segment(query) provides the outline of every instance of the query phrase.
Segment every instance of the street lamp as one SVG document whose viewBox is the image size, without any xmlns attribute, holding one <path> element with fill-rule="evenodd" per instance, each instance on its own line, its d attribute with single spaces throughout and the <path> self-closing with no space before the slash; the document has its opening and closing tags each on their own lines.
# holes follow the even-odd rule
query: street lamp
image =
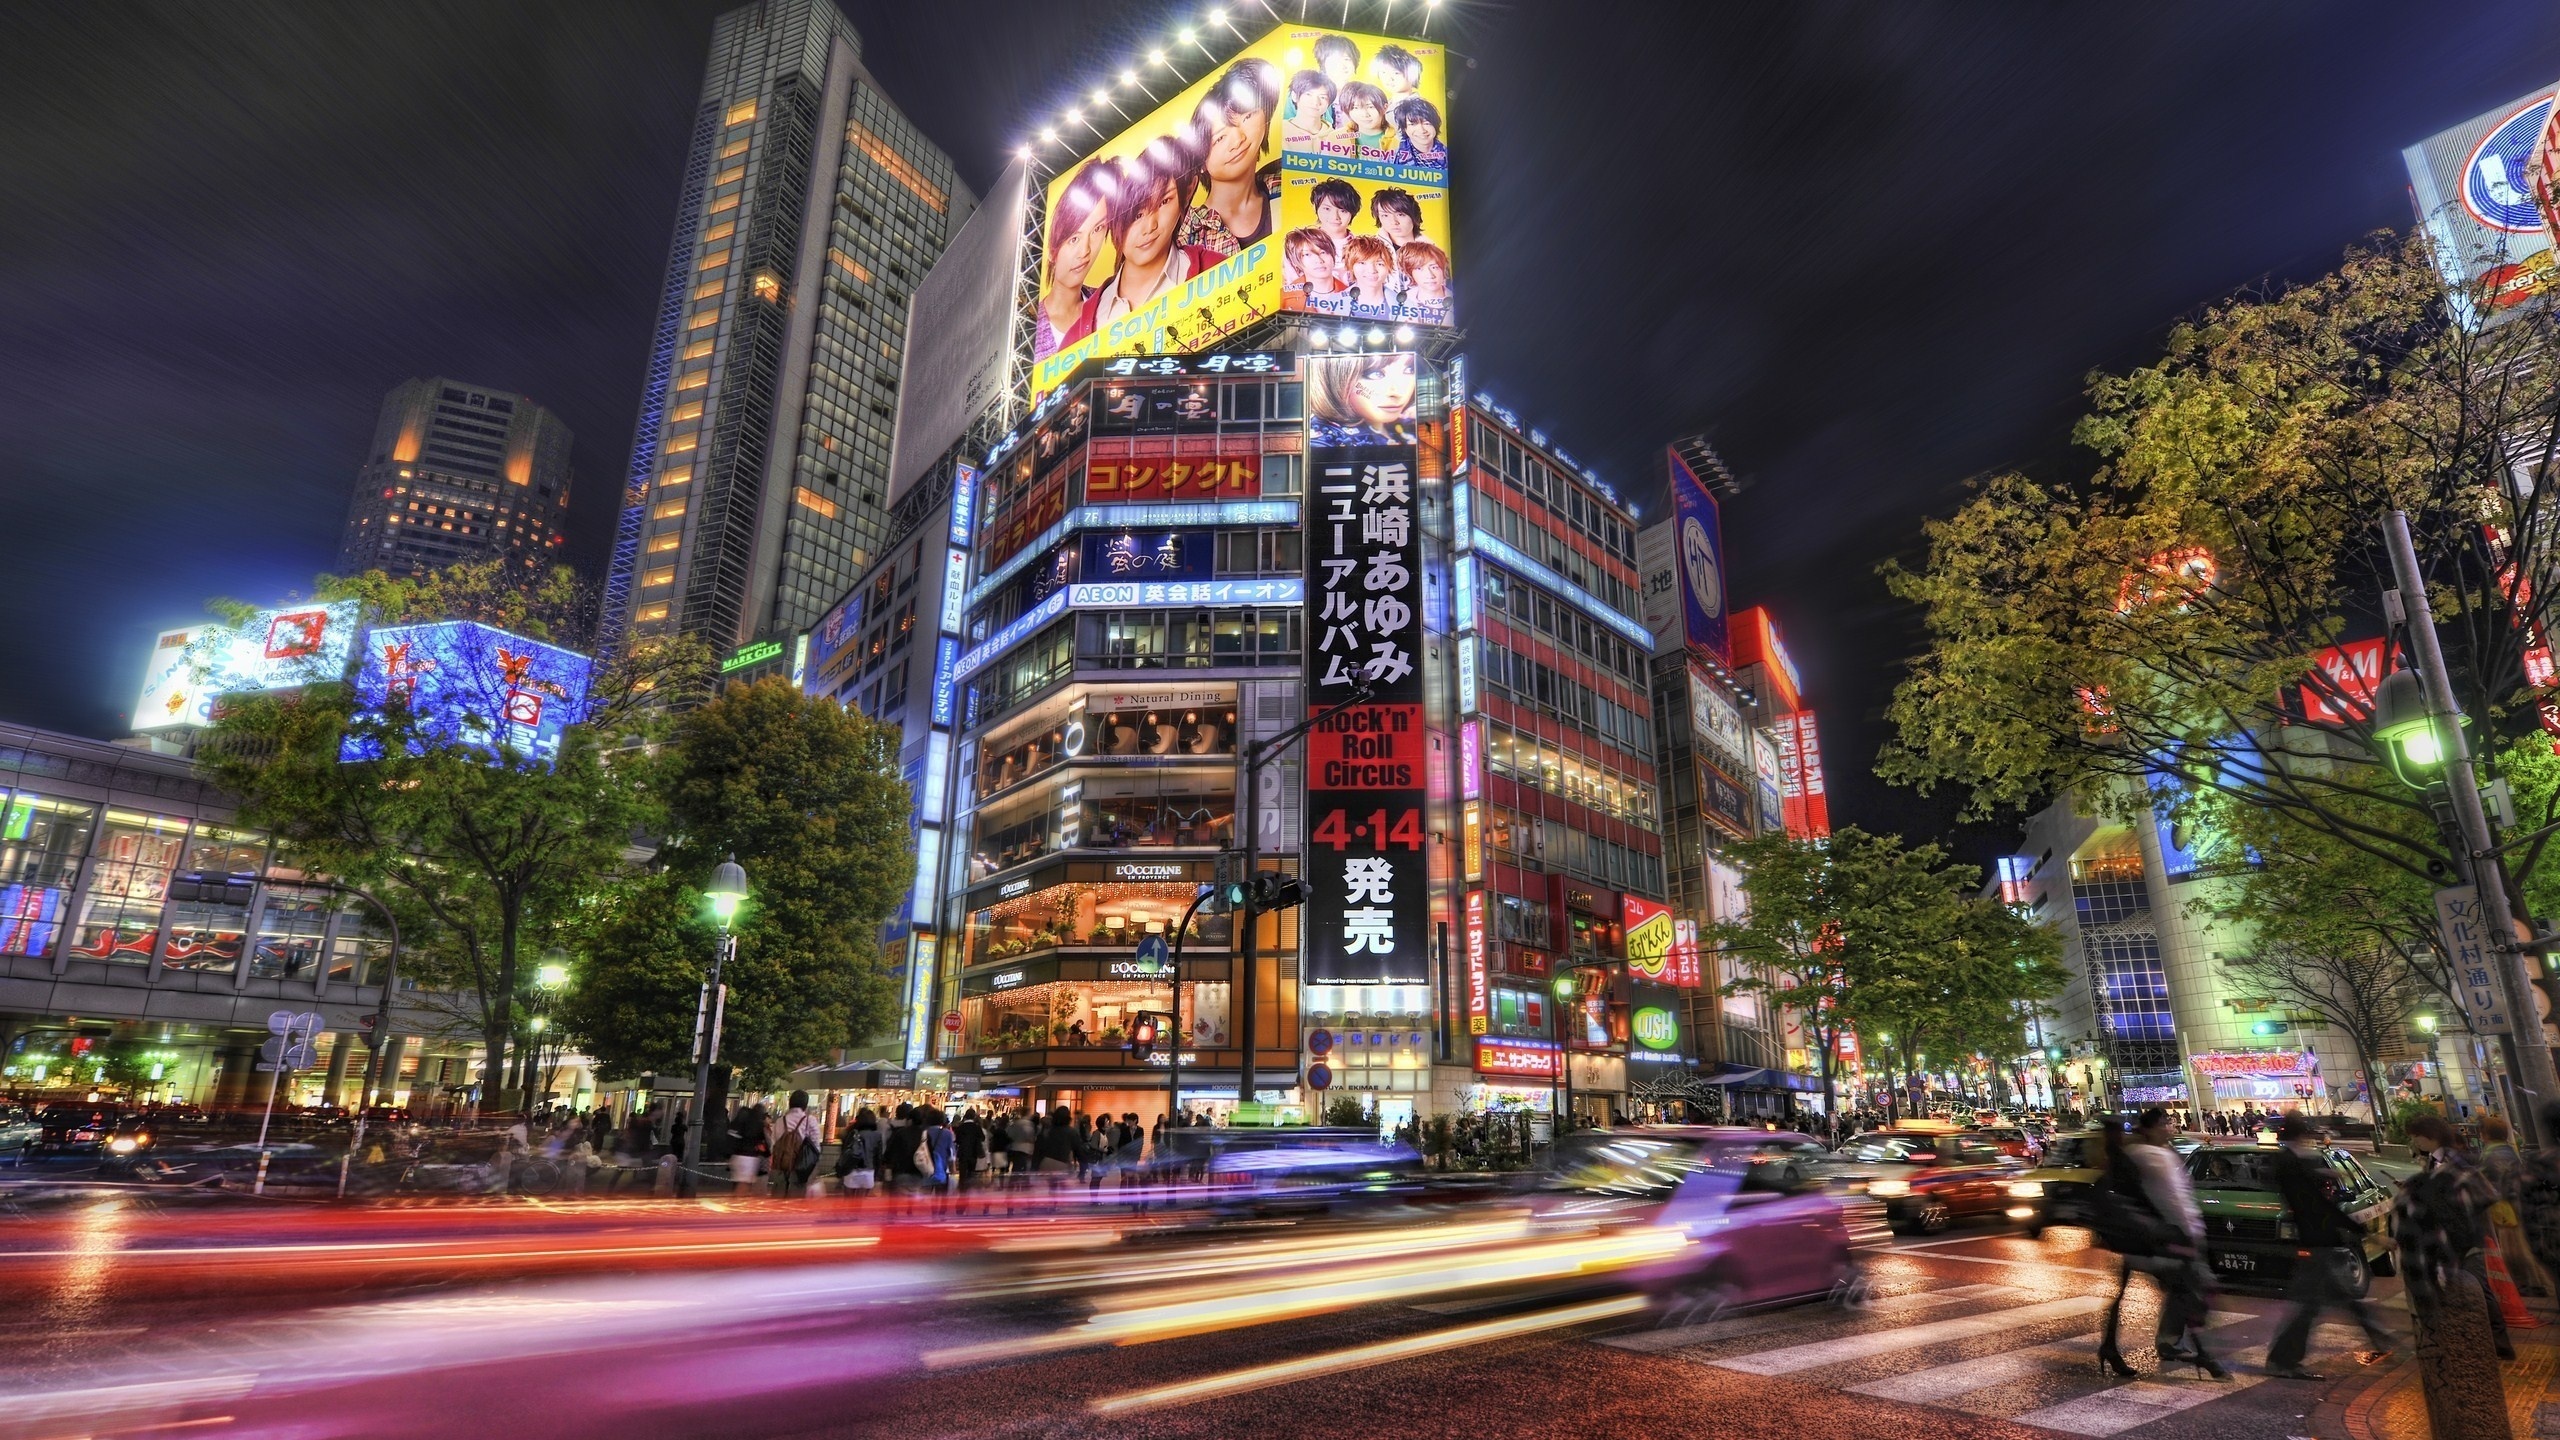
<svg viewBox="0 0 2560 1440">
<path fill-rule="evenodd" d="M 688 1187 L 702 1153 L 704 1132 L 710 1118 L 706 1112 L 710 1074 L 719 1042 L 720 1007 L 726 999 L 721 974 L 735 947 L 734 922 L 748 894 L 747 876 L 732 854 L 717 867 L 705 895 L 720 933 L 712 967 L 701 989 L 695 1033 L 695 1061 L 691 1121 L 687 1129 L 683 1161 Z"/>
<path fill-rule="evenodd" d="M 543 1035 L 548 1029 L 547 1010 L 557 991 L 566 984 L 569 974 L 567 951 L 555 946 L 546 951 L 535 973 L 536 1001 L 534 1012 L 527 1022 L 531 1038 L 522 1060 L 522 1110 L 530 1121 L 538 1084 L 543 1094 L 549 1094 L 545 1073 Z"/>
<path fill-rule="evenodd" d="M 2423 791 L 2441 781 L 2448 747 L 2428 704 L 2423 683 L 2415 671 L 2399 670 L 2386 677 L 2376 692 L 2372 722 L 2372 737 L 2399 780 L 2410 788 Z M 2468 715 L 2459 717 L 2457 723 L 2468 724 Z"/>
</svg>

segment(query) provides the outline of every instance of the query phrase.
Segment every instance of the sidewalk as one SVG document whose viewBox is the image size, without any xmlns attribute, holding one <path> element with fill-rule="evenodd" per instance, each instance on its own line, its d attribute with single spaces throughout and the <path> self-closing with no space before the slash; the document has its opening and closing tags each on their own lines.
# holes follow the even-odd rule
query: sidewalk
<svg viewBox="0 0 2560 1440">
<path fill-rule="evenodd" d="M 2357 1390 L 2325 1398 L 2315 1410 L 2313 1434 L 2322 1437 L 2346 1436 L 2350 1440 L 2430 1440 L 2431 1429 L 2415 1359 L 2406 1359 Z M 2560 1440 L 2560 1327 L 2551 1324 L 2546 1310 L 2542 1329 L 2514 1333 L 2518 1359 L 2502 1366 L 2512 1434 L 2519 1440 Z"/>
</svg>

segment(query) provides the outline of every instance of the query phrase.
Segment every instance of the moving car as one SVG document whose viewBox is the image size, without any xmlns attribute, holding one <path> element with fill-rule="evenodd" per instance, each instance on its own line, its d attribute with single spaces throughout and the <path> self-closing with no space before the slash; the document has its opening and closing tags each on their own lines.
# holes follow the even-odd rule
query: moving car
<svg viewBox="0 0 2560 1440">
<path fill-rule="evenodd" d="M 1755 1306 L 1826 1297 L 1848 1300 L 1858 1292 L 1858 1272 L 1842 1210 L 1806 1163 L 1824 1150 L 1807 1135 L 1736 1127 L 1662 1126 L 1578 1132 L 1558 1141 L 1556 1167 L 1532 1199 L 1538 1214 L 1547 1221 L 1612 1220 L 1678 1228 L 1693 1240 L 1676 1262 L 1637 1274 L 1634 1283 L 1664 1298 L 1663 1323 L 1685 1323 Z"/>
<path fill-rule="evenodd" d="M 2011 1202 L 2010 1186 L 2023 1168 L 1986 1139 L 1969 1132 L 1888 1129 L 1859 1136 L 1814 1169 L 1815 1174 L 1840 1192 L 1865 1195 L 1881 1203 L 1888 1226 L 1901 1233 L 1937 1233 L 1958 1220 L 2003 1215 Z"/>
<path fill-rule="evenodd" d="M 2186 1156 L 2204 1222 L 2208 1260 L 2217 1275 L 2240 1284 L 2283 1286 L 2295 1265 L 2312 1253 L 2301 1248 L 2271 1176 L 2270 1164 L 2278 1145 L 2246 1142 L 2206 1144 Z M 2391 1208 L 2391 1189 L 2365 1169 L 2357 1157 L 2341 1148 L 2323 1147 L 2321 1152 L 2334 1173 L 2340 1205 L 2366 1226 L 2363 1244 L 2356 1252 L 2332 1251 L 2341 1287 L 2352 1296 L 2365 1295 L 2373 1275 L 2392 1272 L 2392 1249 L 2387 1230 Z"/>
<path fill-rule="evenodd" d="M 24 1110 L 14 1106 L 0 1106 L 0 1155 L 20 1164 L 42 1139 L 43 1126 Z"/>
<path fill-rule="evenodd" d="M 2037 1238 L 2051 1225 L 2089 1226 L 2095 1218 L 2094 1186 L 2101 1177 L 2102 1135 L 2097 1130 L 2046 1137 L 2037 1164 L 2013 1178 L 2008 1187 L 2011 1203 L 2006 1213 L 2012 1218 L 2027 1221 L 2028 1238 Z"/>
</svg>

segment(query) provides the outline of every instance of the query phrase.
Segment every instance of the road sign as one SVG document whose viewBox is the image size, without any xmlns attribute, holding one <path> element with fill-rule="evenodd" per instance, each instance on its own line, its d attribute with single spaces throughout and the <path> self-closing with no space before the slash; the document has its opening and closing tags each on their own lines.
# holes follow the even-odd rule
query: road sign
<svg viewBox="0 0 2560 1440">
<path fill-rule="evenodd" d="M 324 1019 L 318 1012 L 272 1011 L 269 1018 L 271 1035 L 261 1048 L 261 1058 L 256 1068 L 262 1072 L 310 1068 L 313 1063 L 313 1040 Z"/>
<path fill-rule="evenodd" d="M 942 1028 L 951 1033 L 957 1033 L 964 1027 L 961 1012 L 953 1010 L 946 1013 L 942 1019 Z"/>
<path fill-rule="evenodd" d="M 1321 1062 L 1310 1064 L 1306 1074 L 1307 1082 L 1311 1088 L 1320 1091 L 1329 1089 L 1334 1079 L 1329 1065 Z"/>
<path fill-rule="evenodd" d="M 1154 972 L 1162 972 L 1170 969 L 1169 947 L 1166 938 L 1160 934 L 1147 934 L 1138 941 L 1135 951 L 1135 961 L 1141 969 Z"/>
<path fill-rule="evenodd" d="M 1310 1032 L 1307 1038 L 1307 1049 L 1311 1055 L 1321 1057 L 1328 1054 L 1335 1044 L 1335 1038 L 1329 1030 L 1320 1028 Z"/>
</svg>

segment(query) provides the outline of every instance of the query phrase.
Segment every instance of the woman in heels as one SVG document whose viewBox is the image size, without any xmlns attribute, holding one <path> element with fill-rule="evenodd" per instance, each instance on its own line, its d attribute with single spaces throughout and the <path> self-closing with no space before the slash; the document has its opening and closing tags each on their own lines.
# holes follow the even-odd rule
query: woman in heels
<svg viewBox="0 0 2560 1440">
<path fill-rule="evenodd" d="M 2142 1111 L 2126 1153 L 2140 1177 L 2143 1195 L 2176 1232 L 2161 1256 L 2136 1264 L 2160 1282 L 2164 1291 L 2155 1343 L 2164 1371 L 2174 1361 L 2190 1364 L 2205 1378 L 2228 1381 L 2230 1375 L 2207 1351 L 2202 1334 L 2208 1310 L 2203 1220 L 2183 1158 L 2174 1149 L 2175 1129 L 2165 1108 L 2154 1106 Z"/>
</svg>

